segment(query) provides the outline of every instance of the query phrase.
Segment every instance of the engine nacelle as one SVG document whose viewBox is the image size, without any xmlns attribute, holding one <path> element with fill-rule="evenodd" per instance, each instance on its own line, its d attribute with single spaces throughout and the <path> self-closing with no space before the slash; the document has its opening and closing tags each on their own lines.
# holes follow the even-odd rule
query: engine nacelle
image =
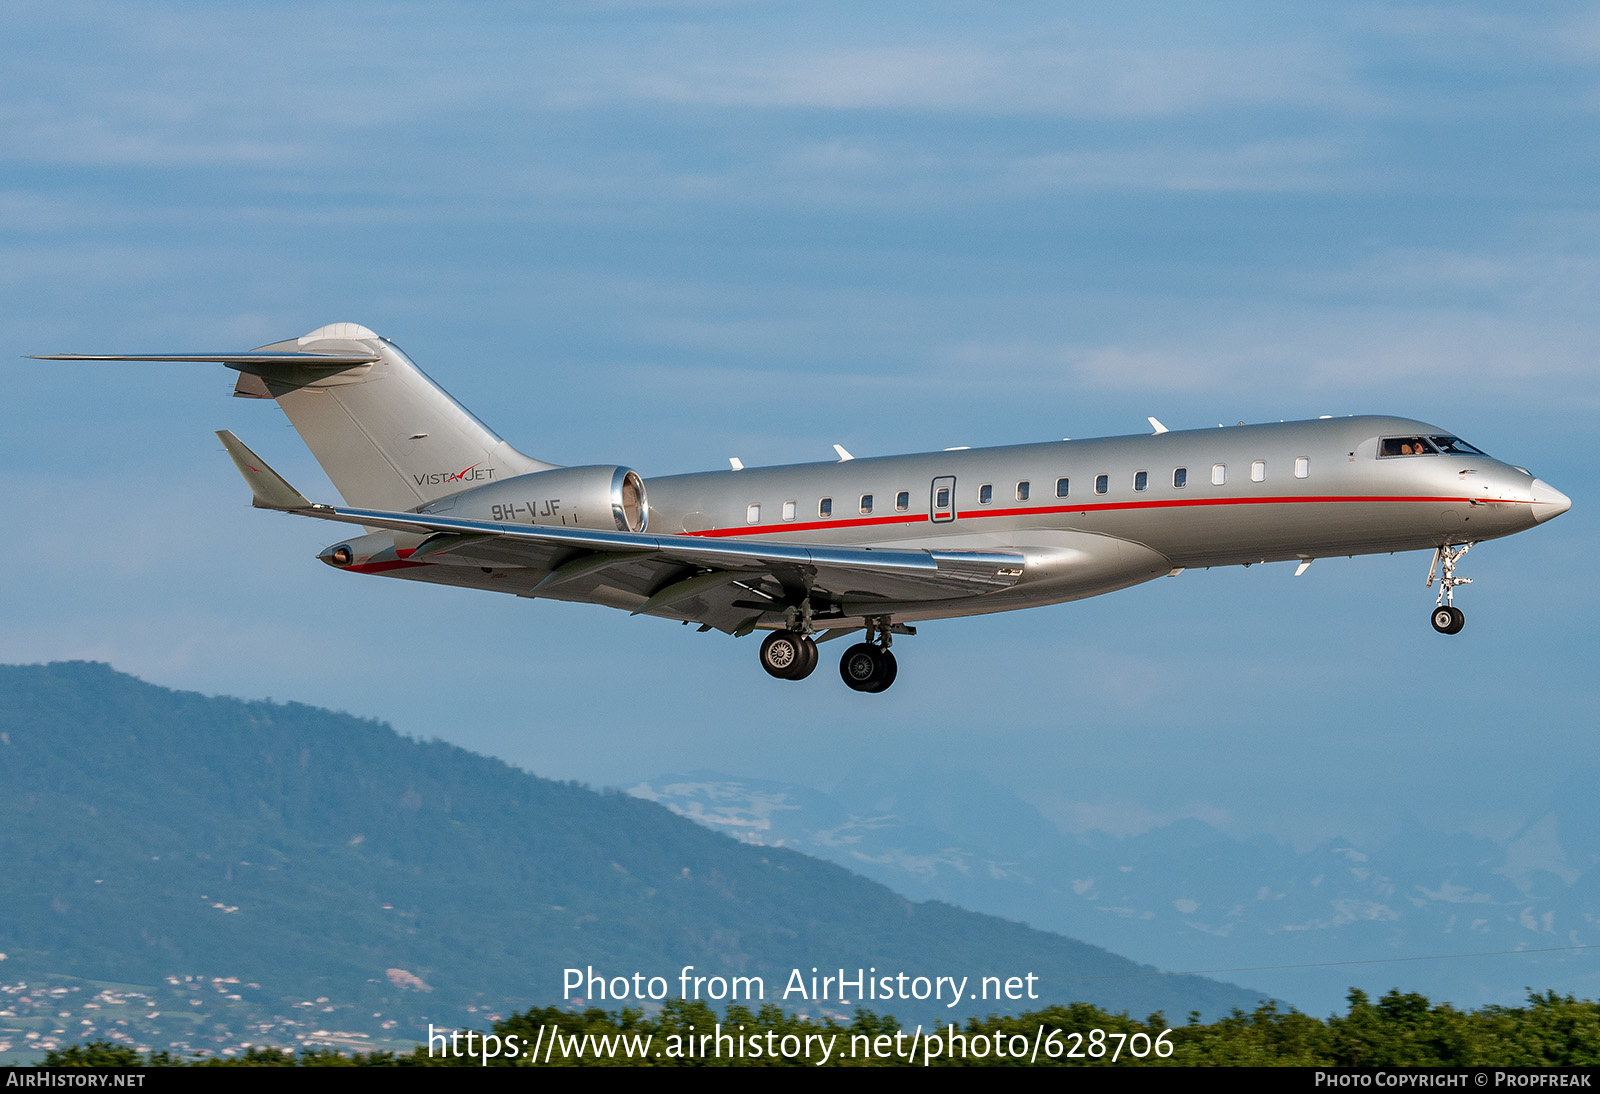
<svg viewBox="0 0 1600 1094">
<path fill-rule="evenodd" d="M 418 512 L 469 520 L 577 527 L 605 531 L 644 532 L 649 518 L 645 485 L 637 472 L 621 466 L 580 466 L 534 472 L 468 489 L 430 502 Z"/>
</svg>

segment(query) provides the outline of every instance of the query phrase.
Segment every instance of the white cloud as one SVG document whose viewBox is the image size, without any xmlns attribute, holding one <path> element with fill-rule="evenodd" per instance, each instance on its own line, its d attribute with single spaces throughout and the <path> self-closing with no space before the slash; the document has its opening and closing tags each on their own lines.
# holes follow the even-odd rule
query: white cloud
<svg viewBox="0 0 1600 1094">
<path fill-rule="evenodd" d="M 1297 41 L 1225 45 L 1129 44 L 1108 38 L 1137 38 L 1137 28 L 1127 25 L 1109 35 L 1068 28 L 1064 31 L 1010 20 L 974 41 L 970 25 L 940 41 L 939 32 L 896 27 L 902 41 L 785 46 L 715 34 L 677 35 L 659 49 L 628 56 L 628 63 L 603 67 L 565 97 L 571 102 L 629 99 L 722 106 L 840 110 L 877 110 L 1109 119 L 1183 116 L 1238 106 L 1306 106 L 1347 108 L 1367 98 L 1336 51 Z M 1020 44 L 1028 38 L 1064 38 L 1057 44 Z"/>
<path fill-rule="evenodd" d="M 1441 406 L 1493 397 L 1533 406 L 1559 382 L 1570 406 L 1600 403 L 1593 367 L 1594 326 L 1582 317 L 1471 310 L 1460 306 L 1336 304 L 1313 308 L 1283 301 L 1265 316 L 1229 301 L 1211 301 L 1209 316 L 1197 302 L 1163 310 L 1153 298 L 1147 305 L 1167 329 L 1177 314 L 1194 319 L 1190 330 L 1155 329 L 1137 338 L 1109 344 L 1046 340 L 965 341 L 937 348 L 945 367 L 1000 367 L 1035 390 L 1069 393 L 1089 391 L 1191 395 L 1232 389 L 1258 396 L 1276 393 L 1280 405 L 1313 405 L 1333 414 L 1370 412 L 1375 391 L 1396 402 L 1426 401 Z"/>
<path fill-rule="evenodd" d="M 1408 43 L 1415 51 L 1478 68 L 1491 61 L 1517 61 L 1524 65 L 1589 64 L 1600 52 L 1600 16 L 1586 5 L 1511 6 L 1492 5 L 1476 12 L 1467 4 L 1384 5 L 1364 13 L 1363 21 L 1371 28 Z"/>
<path fill-rule="evenodd" d="M 1211 143 L 1190 139 L 1107 149 L 1084 149 L 1027 157 L 992 165 L 999 173 L 999 183 L 1026 192 L 1067 192 L 1108 188 L 1180 192 L 1257 192 L 1325 190 L 1351 185 L 1358 160 L 1354 149 L 1330 138 L 1293 136 L 1240 142 L 1217 141 L 1213 135 Z"/>
<path fill-rule="evenodd" d="M 1422 886 L 1417 886 L 1417 890 L 1423 894 L 1428 900 L 1451 903 L 1492 903 L 1493 899 L 1489 894 L 1476 892 L 1446 879 L 1441 881 L 1437 890 L 1430 890 Z"/>
</svg>

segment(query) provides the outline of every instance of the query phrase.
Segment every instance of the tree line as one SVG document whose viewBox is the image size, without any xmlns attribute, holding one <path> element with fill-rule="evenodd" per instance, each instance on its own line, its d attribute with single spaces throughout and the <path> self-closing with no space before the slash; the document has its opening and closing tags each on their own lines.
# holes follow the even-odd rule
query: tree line
<svg viewBox="0 0 1600 1094">
<path fill-rule="evenodd" d="M 496 1023 L 490 1033 L 461 1031 L 440 1036 L 410 1052 L 347 1053 L 255 1047 L 229 1057 L 181 1057 L 102 1041 L 51 1051 L 42 1063 L 58 1067 L 281 1066 L 828 1066 L 1020 1066 L 1033 1065 L 1134 1066 L 1579 1066 L 1600 1064 L 1600 1003 L 1551 993 L 1530 992 L 1525 1004 L 1464 1010 L 1395 988 L 1374 1002 L 1360 989 L 1349 992 L 1347 1012 L 1321 1019 L 1268 1002 L 1206 1024 L 1195 1014 L 1175 1028 L 1159 1012 L 1140 1020 L 1081 1003 L 1011 1016 L 975 1017 L 942 1027 L 906 1030 L 892 1016 L 863 1011 L 847 1022 L 801 1017 L 769 1004 L 756 1011 L 734 1005 L 720 1014 L 701 1002 L 669 1001 L 654 1016 L 635 1010 L 535 1008 Z"/>
</svg>

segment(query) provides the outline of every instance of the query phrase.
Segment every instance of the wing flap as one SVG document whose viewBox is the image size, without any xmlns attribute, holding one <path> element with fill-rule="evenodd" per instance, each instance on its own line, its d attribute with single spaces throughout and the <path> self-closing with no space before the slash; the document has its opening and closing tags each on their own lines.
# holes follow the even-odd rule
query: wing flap
<svg viewBox="0 0 1600 1094">
<path fill-rule="evenodd" d="M 430 514 L 400 513 L 322 505 L 307 508 L 283 507 L 300 515 L 376 528 L 415 533 L 448 532 L 496 537 L 491 548 L 503 557 L 526 545 L 531 562 L 542 567 L 552 547 L 599 554 L 646 555 L 702 568 L 732 572 L 762 570 L 781 576 L 811 578 L 804 584 L 868 592 L 889 599 L 941 598 L 1010 588 L 1023 574 L 1024 555 L 1005 551 L 954 551 L 886 549 L 761 541 L 727 542 L 686 535 L 669 536 L 469 520 Z M 490 546 L 484 543 L 463 549 L 470 553 Z M 871 580 L 870 589 L 856 589 L 863 580 Z"/>
</svg>

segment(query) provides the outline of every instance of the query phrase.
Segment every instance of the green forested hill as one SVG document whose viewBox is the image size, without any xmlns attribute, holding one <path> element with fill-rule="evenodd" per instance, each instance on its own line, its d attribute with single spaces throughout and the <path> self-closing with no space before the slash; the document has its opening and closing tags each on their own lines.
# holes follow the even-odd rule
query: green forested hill
<svg viewBox="0 0 1600 1094">
<path fill-rule="evenodd" d="M 237 976 L 265 998 L 421 1005 L 438 1021 L 472 1022 L 461 1009 L 475 1003 L 500 1011 L 561 1001 L 563 968 L 592 966 L 608 975 L 676 975 L 683 964 L 707 974 L 763 976 L 770 1001 L 812 1012 L 802 1001 L 775 999 L 791 970 L 857 968 L 976 977 L 1036 974 L 1041 999 L 925 1010 L 942 1018 L 1084 999 L 1114 1011 L 1219 1014 L 1258 1003 L 1258 994 L 1199 978 L 1167 978 L 1089 945 L 937 903 L 915 904 L 836 866 L 785 851 L 741 845 L 639 799 L 546 780 L 449 745 L 405 739 L 378 723 L 291 703 L 249 702 L 162 689 L 95 663 L 0 667 L 0 944 L 3 977 L 45 972 L 141 985 L 172 975 Z M 877 1003 L 874 1009 L 912 1017 L 918 1007 Z"/>
</svg>

